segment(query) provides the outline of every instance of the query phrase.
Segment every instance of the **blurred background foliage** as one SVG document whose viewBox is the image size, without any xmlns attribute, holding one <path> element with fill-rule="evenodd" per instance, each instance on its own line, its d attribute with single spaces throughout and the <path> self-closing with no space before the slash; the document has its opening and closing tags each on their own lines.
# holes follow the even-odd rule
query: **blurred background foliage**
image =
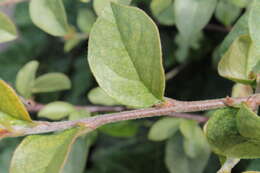
<svg viewBox="0 0 260 173">
<path fill-rule="evenodd" d="M 148 15 L 152 17 L 158 26 L 160 34 L 162 45 L 164 65 L 166 73 L 179 68 L 177 75 L 167 81 L 166 90 L 166 96 L 182 100 L 199 100 L 229 96 L 233 85 L 230 81 L 220 77 L 217 72 L 216 67 L 217 61 L 213 61 L 213 55 L 217 48 L 229 32 L 231 27 L 243 12 L 244 9 L 237 6 L 231 3 L 227 0 L 219 0 L 215 13 L 207 26 L 194 39 L 190 47 L 186 45 L 177 30 L 170 12 L 173 1 L 165 2 L 168 8 L 161 13 L 158 3 L 165 1 L 138 0 L 134 0 L 131 4 L 144 10 Z M 17 73 L 26 63 L 32 60 L 37 60 L 40 64 L 37 76 L 49 72 L 61 72 L 66 74 L 71 80 L 72 84 L 72 88 L 66 91 L 40 94 L 36 94 L 34 99 L 38 102 L 45 104 L 55 101 L 60 100 L 79 105 L 88 105 L 92 103 L 88 100 L 87 93 L 97 85 L 90 71 L 87 61 L 87 39 L 82 39 L 76 42 L 75 47 L 64 48 L 64 39 L 58 37 L 54 37 L 37 28 L 30 19 L 27 1 L 14 6 L 1 7 L 2 10 L 9 11 L 12 19 L 18 28 L 19 36 L 17 40 L 4 44 L 0 44 L 0 77 L 14 86 Z M 109 173 L 115 172 L 128 173 L 132 172 L 137 173 L 166 173 L 172 171 L 166 168 L 165 159 L 165 141 L 155 142 L 148 140 L 147 135 L 149 129 L 157 118 L 146 120 L 140 120 L 122 123 L 118 125 L 110 125 L 102 128 L 98 131 L 98 135 L 94 143 L 90 148 L 85 169 L 85 173 Z M 0 173 L 8 172 L 9 162 L 13 151 L 21 139 L 5 139 L 0 142 Z M 75 26 L 79 23 L 78 14 L 80 10 L 93 10 L 92 2 L 88 3 L 79 2 L 68 0 L 64 0 L 65 8 L 68 16 L 69 23 Z M 234 170 L 234 172 L 240 172 L 244 170 L 260 170 L 260 160 L 243 160 Z M 218 159 L 215 155 L 211 154 L 210 158 L 203 173 L 215 173 L 220 166 Z M 241 7 L 243 7 L 243 0 L 240 0 Z M 33 115 L 34 119 L 38 119 L 36 115 Z M 92 12 L 90 16 L 97 15 Z M 85 25 L 92 25 L 88 23 Z"/>
</svg>

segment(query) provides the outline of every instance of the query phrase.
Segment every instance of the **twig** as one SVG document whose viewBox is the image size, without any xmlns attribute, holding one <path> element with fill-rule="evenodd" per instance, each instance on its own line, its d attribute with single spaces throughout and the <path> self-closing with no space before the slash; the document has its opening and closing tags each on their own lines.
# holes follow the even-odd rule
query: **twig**
<svg viewBox="0 0 260 173">
<path fill-rule="evenodd" d="M 207 25 L 206 25 L 205 29 L 215 31 L 227 33 L 231 31 L 231 28 L 224 27 L 214 24 L 209 24 Z"/>
<path fill-rule="evenodd" d="M 103 125 L 107 124 L 121 121 L 137 119 L 149 117 L 164 116 L 170 115 L 173 116 L 177 116 L 185 118 L 192 118 L 188 117 L 180 116 L 182 114 L 173 114 L 179 112 L 192 112 L 201 111 L 225 107 L 229 105 L 233 105 L 248 101 L 253 102 L 258 105 L 260 104 L 260 94 L 256 94 L 248 97 L 236 98 L 226 98 L 209 100 L 199 101 L 179 101 L 171 99 L 167 101 L 166 100 L 167 104 L 163 104 L 158 107 L 141 109 L 110 114 L 106 114 L 83 119 L 74 121 L 50 122 L 37 122 L 36 120 L 37 125 L 31 128 L 18 126 L 13 127 L 17 133 L 9 133 L 4 136 L 19 136 L 45 133 L 59 131 L 71 128 L 77 126 L 85 126 L 93 130 Z M 194 116 L 193 120 L 199 118 L 201 122 L 203 117 L 198 117 Z M 207 121 L 206 117 L 203 121 Z"/>
</svg>

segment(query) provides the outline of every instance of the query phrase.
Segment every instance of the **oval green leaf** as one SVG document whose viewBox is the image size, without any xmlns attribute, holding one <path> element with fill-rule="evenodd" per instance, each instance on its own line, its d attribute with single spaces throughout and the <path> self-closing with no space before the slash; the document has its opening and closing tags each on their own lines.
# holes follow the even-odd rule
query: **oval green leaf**
<svg viewBox="0 0 260 173">
<path fill-rule="evenodd" d="M 217 2 L 217 0 L 175 0 L 174 8 L 176 23 L 178 29 L 181 34 L 185 39 L 188 42 L 190 38 L 199 33 L 209 21 L 215 9 Z"/>
<path fill-rule="evenodd" d="M 55 91 L 66 90 L 71 88 L 71 82 L 69 78 L 65 75 L 61 73 L 48 73 L 46 74 L 41 76 L 36 79 L 34 85 L 33 89 L 33 93 L 54 92 Z"/>
<path fill-rule="evenodd" d="M 253 71 L 253 68 L 257 63 L 260 57 L 256 55 L 256 48 L 249 37 L 246 35 L 242 35 L 233 42 L 229 49 L 222 58 L 218 66 L 218 71 L 221 76 L 240 83 L 249 84 L 253 83 L 255 79 L 255 76 L 252 76 L 251 72 Z"/>
<path fill-rule="evenodd" d="M 78 136 L 81 130 L 80 128 L 75 128 L 66 131 L 54 134 L 48 135 L 34 135 L 26 137 L 18 147 L 14 153 L 11 163 L 10 169 L 10 173 L 60 173 L 71 149 L 71 147 L 75 140 Z"/>
<path fill-rule="evenodd" d="M 165 85 L 165 78 L 162 63 L 162 56 L 159 35 L 156 25 L 152 21 L 143 11 L 133 7 L 129 7 L 112 3 L 111 8 L 107 8 L 102 15 L 98 19 L 94 26 L 90 35 L 89 44 L 88 58 L 91 69 L 95 77 L 101 88 L 105 90 L 108 95 L 125 105 L 136 107 L 149 107 L 163 100 L 163 97 Z"/>
<path fill-rule="evenodd" d="M 62 0 L 36 0 L 34 1 L 30 1 L 29 8 L 31 18 L 34 24 L 40 28 L 44 31 L 52 35 L 57 36 L 63 36 L 67 34 L 68 30 L 68 26 L 66 14 Z"/>
<path fill-rule="evenodd" d="M 11 87 L 6 83 L 2 80 L 0 80 L 0 111 L 9 115 L 17 119 L 28 121 L 32 121 L 24 105 L 21 101 L 19 97 Z"/>
<path fill-rule="evenodd" d="M 5 42 L 13 40 L 17 38 L 17 33 L 16 28 L 15 26 L 9 18 L 4 14 L 0 12 L 0 43 L 3 42 Z"/>
<path fill-rule="evenodd" d="M 65 102 L 61 102 L 57 101 L 57 102 L 50 103 L 47 105 L 42 109 L 40 111 L 38 114 L 39 117 L 42 117 L 47 118 L 53 120 L 58 120 L 64 118 L 68 116 L 73 112 L 77 110 L 75 108 L 74 106 L 70 104 Z"/>
<path fill-rule="evenodd" d="M 77 24 L 80 30 L 88 35 L 89 35 L 92 27 L 95 22 L 97 17 L 96 16 L 92 9 L 90 8 L 86 8 L 88 9 L 80 9 L 78 12 L 77 20 Z"/>
<path fill-rule="evenodd" d="M 148 138 L 153 141 L 162 141 L 167 139 L 171 137 L 179 130 L 179 126 L 182 120 L 181 119 L 166 117 L 168 118 L 163 118 L 159 120 L 155 123 L 153 125 L 150 130 L 148 134 Z"/>
<path fill-rule="evenodd" d="M 122 4 L 127 5 L 129 5 L 130 4 L 132 0 L 93 0 L 93 7 L 97 15 L 100 16 L 105 8 L 110 8 L 110 3 L 113 2 Z"/>
<path fill-rule="evenodd" d="M 38 70 L 39 63 L 36 61 L 32 61 L 28 63 L 24 66 L 24 67 L 20 69 L 17 75 L 16 80 L 16 88 L 19 93 L 22 96 L 27 99 L 31 97 L 32 91 L 34 84 L 36 74 L 37 68 Z"/>
<path fill-rule="evenodd" d="M 110 106 L 115 105 L 120 105 L 120 103 L 114 99 L 109 96 L 102 88 L 98 87 L 93 89 L 88 93 L 88 99 L 89 99 L 91 103 L 96 104 L 106 105 Z"/>
</svg>

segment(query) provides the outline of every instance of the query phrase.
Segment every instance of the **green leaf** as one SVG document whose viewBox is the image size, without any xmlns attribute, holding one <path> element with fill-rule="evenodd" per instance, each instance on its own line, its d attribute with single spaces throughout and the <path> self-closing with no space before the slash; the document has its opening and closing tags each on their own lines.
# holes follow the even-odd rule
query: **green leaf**
<svg viewBox="0 0 260 173">
<path fill-rule="evenodd" d="M 259 74 L 260 72 L 260 62 L 259 60 L 255 66 L 254 65 L 253 71 L 254 73 Z"/>
<path fill-rule="evenodd" d="M 233 4 L 241 8 L 247 7 L 247 5 L 251 3 L 251 0 L 230 0 Z"/>
<path fill-rule="evenodd" d="M 21 95 L 22 96 L 27 99 L 31 97 L 32 91 L 34 84 L 36 73 L 36 72 L 38 68 L 39 64 L 37 61 L 30 61 L 30 62 L 24 65 L 19 71 L 16 78 L 16 88 L 17 90 Z"/>
<path fill-rule="evenodd" d="M 83 39 L 82 38 L 78 38 L 76 35 L 76 37 L 65 41 L 64 50 L 65 52 L 69 52 L 70 51 L 80 43 Z"/>
<path fill-rule="evenodd" d="M 248 21 L 248 13 L 246 13 L 242 16 L 241 16 L 227 36 L 226 36 L 224 40 L 221 44 L 220 46 L 217 50 L 217 52 L 215 52 L 214 61 L 218 63 L 218 62 L 222 56 L 226 53 L 230 46 L 234 41 L 236 39 L 240 36 L 243 35 L 249 34 Z"/>
<path fill-rule="evenodd" d="M 220 0 L 217 5 L 215 13 L 216 18 L 222 23 L 227 26 L 230 26 L 237 18 L 240 14 L 241 13 L 241 9 L 230 2 L 230 0 Z"/>
<path fill-rule="evenodd" d="M 120 3 L 121 4 L 128 5 L 130 4 L 132 0 L 93 0 L 93 7 L 97 15 L 100 16 L 105 8 L 110 8 L 110 2 Z"/>
<path fill-rule="evenodd" d="M 204 27 L 209 21 L 214 11 L 216 6 L 217 0 L 175 0 L 174 4 L 174 8 L 176 23 L 178 29 L 181 34 L 185 39 L 188 42 L 189 39 L 194 35 L 198 34 Z"/>
<path fill-rule="evenodd" d="M 173 25 L 175 23 L 174 8 L 174 0 L 152 0 L 150 7 L 153 14 L 160 23 L 166 25 Z"/>
<path fill-rule="evenodd" d="M 120 122 L 106 125 L 100 128 L 99 130 L 104 133 L 114 137 L 133 137 L 138 131 L 139 127 L 137 123 L 130 121 L 123 121 L 125 122 Z"/>
<path fill-rule="evenodd" d="M 181 133 L 178 133 L 175 135 L 167 141 L 165 153 L 166 153 L 165 160 L 165 161 L 170 173 L 202 173 L 208 161 L 210 154 L 209 150 L 202 151 L 197 157 L 193 159 L 188 157 L 185 152 L 183 148 L 183 137 L 179 134 Z"/>
<path fill-rule="evenodd" d="M 79 137 L 73 145 L 71 151 L 69 155 L 68 160 L 65 165 L 62 173 L 83 173 L 85 169 L 85 165 L 87 160 L 88 155 L 90 146 L 91 146 L 91 142 L 88 138 L 87 136 L 85 137 Z"/>
<path fill-rule="evenodd" d="M 246 85 L 237 83 L 237 84 L 234 85 L 232 89 L 232 97 L 245 97 L 249 96 L 253 94 L 253 90 L 251 86 L 250 85 Z"/>
<path fill-rule="evenodd" d="M 11 164 L 10 168 L 10 172 L 13 173 L 59 173 L 63 167 L 64 163 L 66 160 L 71 149 L 72 145 L 82 129 L 78 128 L 67 130 L 63 132 L 58 133 L 49 135 L 34 135 L 26 137 L 18 147 L 14 153 Z"/>
<path fill-rule="evenodd" d="M 255 46 L 247 35 L 242 35 L 233 42 L 229 49 L 223 57 L 219 63 L 218 67 L 218 71 L 221 76 L 227 78 L 236 82 L 247 84 L 251 84 L 255 80 L 255 76 L 252 76 L 251 71 L 252 73 L 253 68 L 256 64 L 260 57 L 259 56 L 257 57 L 255 51 L 256 53 L 256 48 Z"/>
<path fill-rule="evenodd" d="M 242 104 L 242 105 L 237 114 L 237 127 L 240 134 L 245 137 L 252 138 L 256 139 L 260 141 L 260 117 L 249 108 L 246 104 Z"/>
<path fill-rule="evenodd" d="M 120 103 L 114 99 L 109 96 L 102 88 L 98 87 L 93 89 L 88 93 L 88 99 L 89 99 L 91 103 L 96 104 L 106 105 L 110 106 L 115 105 L 120 105 Z"/>
<path fill-rule="evenodd" d="M 11 87 L 6 83 L 2 80 L 0 80 L 0 112 L 2 112 L 17 119 L 32 122 L 32 121 L 25 107 L 21 101 L 19 97 Z"/>
<path fill-rule="evenodd" d="M 202 153 L 206 151 L 209 152 L 209 147 L 203 132 L 200 127 L 199 127 L 197 122 L 190 120 L 183 120 L 180 125 L 180 130 L 184 137 L 183 145 L 186 155 L 190 157 L 195 159 Z"/>
<path fill-rule="evenodd" d="M 69 28 L 68 26 L 66 14 L 62 1 L 63 0 L 37 0 L 33 1 L 30 1 L 29 7 L 31 19 L 32 19 L 33 23 L 44 31 L 52 35 L 57 36 L 63 36 L 67 34 Z"/>
<path fill-rule="evenodd" d="M 125 105 L 136 107 L 149 107 L 163 100 L 165 84 L 165 78 L 162 65 L 162 59 L 159 35 L 158 30 L 150 18 L 142 11 L 136 8 L 119 5 L 112 3 L 111 8 L 106 10 L 99 18 L 94 26 L 90 35 L 89 43 L 88 58 L 91 69 L 95 77 L 101 88 L 105 90 L 108 95 Z"/>
<path fill-rule="evenodd" d="M 92 114 L 85 109 L 84 110 L 82 109 L 83 110 L 78 110 L 71 113 L 70 112 L 69 119 L 70 120 L 76 120 L 88 117 L 92 116 L 90 115 Z"/>
<path fill-rule="evenodd" d="M 48 104 L 42 109 L 38 112 L 38 116 L 41 117 L 47 118 L 53 120 L 58 120 L 64 118 L 68 116 L 73 112 L 76 111 L 75 107 L 72 105 L 68 103 L 64 102 L 56 101 L 58 102 L 53 102 Z"/>
<path fill-rule="evenodd" d="M 33 89 L 33 93 L 54 92 L 52 91 L 55 91 L 66 90 L 71 88 L 71 83 L 69 78 L 65 75 L 61 73 L 48 73 L 46 74 L 41 76 L 36 79 L 34 85 Z"/>
<path fill-rule="evenodd" d="M 9 41 L 13 40 L 17 38 L 17 33 L 15 25 L 12 22 L 5 14 L 0 12 L 0 43 Z"/>
<path fill-rule="evenodd" d="M 160 141 L 165 140 L 171 137 L 179 130 L 179 126 L 182 120 L 181 119 L 166 117 L 168 118 L 163 118 L 159 120 L 155 123 L 154 123 L 149 132 L 148 137 L 151 140 L 156 141 Z"/>
<path fill-rule="evenodd" d="M 251 7 L 249 11 L 249 20 L 248 18 L 249 31 L 251 38 L 259 50 L 260 46 L 260 23 L 259 19 L 260 11 L 260 1 L 258 0 L 254 0 L 252 3 Z M 260 53 L 259 54 L 260 56 Z"/>
<path fill-rule="evenodd" d="M 92 27 L 95 22 L 97 17 L 96 16 L 91 8 L 86 8 L 88 9 L 80 9 L 78 12 L 77 20 L 77 24 L 80 30 L 88 35 L 89 35 Z"/>
</svg>

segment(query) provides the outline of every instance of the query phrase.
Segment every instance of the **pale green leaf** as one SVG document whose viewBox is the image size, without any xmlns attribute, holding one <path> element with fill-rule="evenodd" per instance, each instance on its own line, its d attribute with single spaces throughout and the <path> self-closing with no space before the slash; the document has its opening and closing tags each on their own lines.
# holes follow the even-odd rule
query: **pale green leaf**
<svg viewBox="0 0 260 173">
<path fill-rule="evenodd" d="M 248 21 L 248 13 L 246 13 L 242 16 L 241 16 L 227 36 L 226 36 L 224 40 L 221 44 L 220 46 L 215 53 L 214 60 L 216 62 L 218 62 L 222 56 L 226 53 L 230 46 L 234 41 L 236 39 L 240 36 L 249 34 Z"/>
<path fill-rule="evenodd" d="M 80 128 L 74 128 L 66 131 L 54 134 L 46 135 L 34 135 L 26 137 L 18 147 L 14 153 L 11 163 L 10 169 L 10 173 L 60 173 L 63 166 L 71 149 L 71 145 L 72 145 L 79 134 L 81 130 Z"/>
<path fill-rule="evenodd" d="M 9 41 L 13 40 L 17 38 L 17 33 L 16 28 L 15 26 L 9 18 L 4 14 L 0 12 L 0 43 L 3 42 Z"/>
<path fill-rule="evenodd" d="M 29 8 L 31 18 L 34 24 L 46 32 L 52 35 L 57 36 L 63 36 L 67 34 L 69 28 L 68 26 L 66 14 L 62 0 L 33 0 L 35 1 L 30 1 Z"/>
<path fill-rule="evenodd" d="M 259 60 L 255 66 L 254 65 L 253 71 L 257 74 L 259 74 L 260 72 L 260 62 Z"/>
<path fill-rule="evenodd" d="M 217 2 L 217 0 L 175 0 L 174 5 L 175 19 L 177 27 L 182 36 L 184 37 L 187 42 L 192 36 L 198 34 L 198 32 L 202 30 L 204 27 L 209 21 L 215 9 Z"/>
<path fill-rule="evenodd" d="M 89 99 L 91 103 L 95 104 L 108 105 L 108 106 L 115 105 L 120 105 L 120 103 L 114 99 L 109 96 L 102 88 L 98 87 L 93 89 L 88 93 L 88 99 Z"/>
<path fill-rule="evenodd" d="M 258 0 L 254 0 L 251 6 L 249 13 L 248 26 L 249 24 L 249 31 L 251 38 L 259 50 L 260 47 L 260 22 L 259 18 L 260 14 L 260 1 Z M 259 54 L 258 57 L 260 54 L 260 52 Z"/>
<path fill-rule="evenodd" d="M 247 7 L 247 5 L 251 3 L 252 0 L 230 0 L 233 4 L 241 8 Z"/>
<path fill-rule="evenodd" d="M 174 0 L 152 0 L 150 7 L 153 14 L 160 23 L 166 25 L 173 25 L 175 23 L 174 10 Z"/>
<path fill-rule="evenodd" d="M 93 7 L 97 15 L 100 16 L 105 8 L 110 8 L 109 5 L 110 7 L 110 2 L 120 3 L 121 4 L 128 5 L 130 4 L 132 0 L 93 0 Z"/>
<path fill-rule="evenodd" d="M 237 83 L 237 84 L 234 85 L 232 89 L 232 93 L 231 96 L 234 97 L 245 97 L 249 96 L 253 94 L 253 90 L 251 86 L 250 85 L 246 85 Z"/>
<path fill-rule="evenodd" d="M 96 16 L 91 8 L 86 8 L 88 9 L 80 9 L 78 12 L 77 20 L 77 24 L 80 30 L 88 35 L 89 35 L 92 27 L 95 22 L 97 17 Z"/>
<path fill-rule="evenodd" d="M 111 8 L 107 8 L 99 18 L 94 26 L 90 35 L 89 43 L 88 58 L 91 69 L 95 77 L 101 88 L 105 90 L 107 94 L 121 103 L 129 106 L 138 107 L 149 107 L 163 100 L 165 82 L 165 78 L 162 63 L 162 59 L 159 34 L 155 24 L 152 21 L 143 11 L 133 7 L 129 7 L 112 3 Z"/>
<path fill-rule="evenodd" d="M 197 122 L 190 120 L 183 120 L 180 125 L 180 130 L 184 137 L 183 147 L 186 154 L 188 157 L 196 159 L 200 154 L 201 153 L 207 151 L 209 152 L 209 146 L 203 133 L 202 129 L 199 127 Z"/>
<path fill-rule="evenodd" d="M 22 96 L 27 99 L 31 97 L 32 91 L 33 88 L 36 75 L 36 72 L 38 68 L 39 64 L 37 61 L 30 61 L 30 62 L 23 66 L 19 71 L 16 78 L 16 88 L 19 93 Z"/>
<path fill-rule="evenodd" d="M 217 5 L 215 13 L 216 18 L 222 23 L 226 26 L 229 26 L 237 19 L 241 12 L 241 9 L 230 2 L 230 0 L 220 0 Z"/>
<path fill-rule="evenodd" d="M 64 118 L 68 116 L 73 112 L 76 111 L 75 107 L 72 105 L 68 103 L 64 102 L 56 101 L 58 102 L 53 102 L 48 104 L 42 109 L 38 112 L 38 116 L 41 117 L 47 118 L 53 120 L 58 120 Z"/>
<path fill-rule="evenodd" d="M 76 37 L 65 41 L 64 50 L 65 52 L 69 52 L 70 51 L 80 43 L 83 39 L 81 38 Z"/>
<path fill-rule="evenodd" d="M 21 101 L 19 97 L 11 87 L 6 83 L 2 80 L 0 80 L 0 112 L 2 112 L 17 119 L 23 120 L 31 122 L 32 121 L 30 117 L 28 112 L 25 107 Z"/>
<path fill-rule="evenodd" d="M 125 122 L 120 122 L 106 125 L 100 128 L 99 130 L 104 133 L 114 137 L 131 137 L 135 135 L 138 131 L 139 127 L 137 123 L 130 121 L 123 121 Z"/>
<path fill-rule="evenodd" d="M 237 127 L 240 134 L 245 137 L 260 140 L 260 117 L 254 112 L 245 104 L 242 104 L 242 105 L 237 114 Z"/>
<path fill-rule="evenodd" d="M 170 173 L 203 173 L 203 171 L 208 161 L 210 154 L 209 150 L 202 151 L 197 157 L 193 159 L 188 157 L 185 153 L 183 147 L 183 137 L 179 134 L 181 133 L 177 133 L 177 134 L 167 141 L 165 153 L 166 153 L 165 159 L 166 165 Z"/>
<path fill-rule="evenodd" d="M 156 141 L 160 141 L 165 140 L 171 137 L 179 130 L 179 126 L 182 120 L 181 119 L 166 117 L 168 118 L 163 118 L 159 120 L 155 123 L 153 125 L 150 130 L 148 134 L 148 138 L 151 140 Z"/>
<path fill-rule="evenodd" d="M 71 83 L 69 78 L 65 75 L 61 73 L 48 73 L 46 74 L 41 76 L 36 79 L 34 85 L 33 89 L 33 93 L 51 92 L 55 91 L 66 90 L 71 88 Z"/>
<path fill-rule="evenodd" d="M 73 111 L 75 112 L 70 113 L 69 118 L 69 120 L 76 120 L 84 118 L 91 116 L 91 113 L 85 109 L 80 109 L 82 110 Z"/>
<path fill-rule="evenodd" d="M 256 76 L 252 76 L 251 72 L 253 71 L 253 68 L 256 64 L 260 57 L 259 56 L 257 57 L 255 51 L 256 53 L 256 49 L 250 38 L 246 35 L 242 35 L 233 42 L 229 49 L 223 57 L 219 63 L 218 67 L 218 71 L 221 76 L 227 78 L 236 82 L 247 84 L 254 82 Z"/>
</svg>

